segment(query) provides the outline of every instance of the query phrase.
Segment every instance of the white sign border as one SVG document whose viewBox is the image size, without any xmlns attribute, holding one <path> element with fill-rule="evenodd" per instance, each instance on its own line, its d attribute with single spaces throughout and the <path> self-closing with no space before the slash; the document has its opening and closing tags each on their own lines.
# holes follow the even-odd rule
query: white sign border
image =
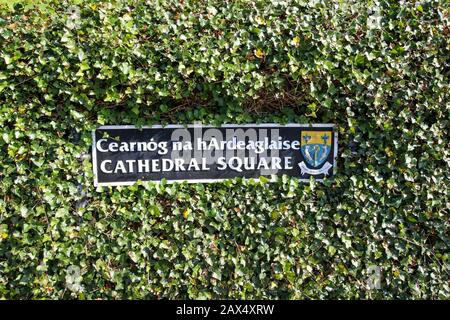
<svg viewBox="0 0 450 320">
<path fill-rule="evenodd" d="M 139 181 L 157 183 L 161 183 L 161 181 L 154 180 L 142 181 L 143 180 L 120 182 L 115 182 L 99 183 L 98 181 L 96 149 L 96 142 L 95 131 L 101 129 L 151 129 L 174 128 L 225 128 L 240 127 L 238 128 L 247 127 L 290 127 L 313 128 L 317 127 L 324 128 L 335 128 L 335 124 L 296 124 L 290 123 L 286 124 L 266 123 L 262 123 L 258 124 L 224 124 L 220 126 L 197 124 L 177 125 L 173 124 L 144 126 L 138 127 L 134 125 L 104 125 L 92 130 L 92 153 L 94 182 L 94 187 L 111 186 L 130 186 L 135 184 Z M 181 182 L 180 183 L 186 182 L 189 183 L 205 183 L 226 181 L 233 178 L 226 178 L 222 179 L 195 179 L 173 180 L 165 180 L 168 184 Z M 333 174 L 336 174 L 336 170 L 338 141 L 338 133 L 334 131 L 334 144 L 333 167 Z M 308 182 L 310 179 L 303 179 L 299 178 L 298 180 L 302 182 Z M 275 182 L 277 179 L 270 178 L 268 182 Z M 252 179 L 256 180 L 259 178 L 242 178 L 248 180 Z M 323 181 L 323 179 L 314 179 L 317 181 Z"/>
</svg>

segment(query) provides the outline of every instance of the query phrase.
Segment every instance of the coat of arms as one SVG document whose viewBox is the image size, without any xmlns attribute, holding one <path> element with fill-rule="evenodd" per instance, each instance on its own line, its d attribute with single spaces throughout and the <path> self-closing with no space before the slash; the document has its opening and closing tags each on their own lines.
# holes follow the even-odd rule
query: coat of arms
<svg viewBox="0 0 450 320">
<path fill-rule="evenodd" d="M 333 165 L 327 161 L 332 148 L 332 131 L 301 131 L 301 152 L 306 162 L 302 161 L 299 165 L 302 175 L 306 174 L 315 175 L 323 174 L 328 176 L 328 171 Z M 305 164 L 309 164 L 309 167 Z"/>
</svg>

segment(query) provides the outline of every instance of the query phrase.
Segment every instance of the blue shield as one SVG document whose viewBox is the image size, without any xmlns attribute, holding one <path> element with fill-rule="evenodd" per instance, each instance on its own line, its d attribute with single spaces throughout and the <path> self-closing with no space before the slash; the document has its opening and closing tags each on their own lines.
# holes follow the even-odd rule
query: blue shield
<svg viewBox="0 0 450 320">
<path fill-rule="evenodd" d="M 331 150 L 331 139 L 332 131 L 301 131 L 301 152 L 305 160 L 310 166 L 315 167 L 319 167 L 327 160 Z"/>
</svg>

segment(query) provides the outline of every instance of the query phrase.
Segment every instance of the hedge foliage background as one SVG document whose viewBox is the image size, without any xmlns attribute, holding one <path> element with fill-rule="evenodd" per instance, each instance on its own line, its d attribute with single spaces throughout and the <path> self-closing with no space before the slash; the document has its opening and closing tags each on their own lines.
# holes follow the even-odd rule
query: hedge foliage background
<svg viewBox="0 0 450 320">
<path fill-rule="evenodd" d="M 294 298 L 427 298 L 440 299 L 449 298 L 449 48 L 449 10 L 447 1 L 204 1 L 198 0 L 74 2 L 48 0 L 43 2 L 2 2 L 0 25 L 0 298 Z M 334 181 L 302 183 L 284 176 L 276 183 L 234 180 L 211 184 L 149 184 L 94 190 L 90 156 L 91 130 L 97 126 L 107 124 L 191 123 L 197 121 L 210 124 L 263 122 L 336 123 L 339 133 L 338 173 Z M 371 290 L 368 286 L 371 265 L 382 269 L 381 288 Z"/>
</svg>

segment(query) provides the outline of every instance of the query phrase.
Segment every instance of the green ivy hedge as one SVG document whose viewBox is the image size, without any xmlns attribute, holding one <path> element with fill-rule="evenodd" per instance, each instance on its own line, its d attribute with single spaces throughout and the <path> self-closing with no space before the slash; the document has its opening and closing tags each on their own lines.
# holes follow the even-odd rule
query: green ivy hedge
<svg viewBox="0 0 450 320">
<path fill-rule="evenodd" d="M 199 0 L 71 2 L 49 0 L 37 3 L 10 2 L 0 8 L 0 298 L 273 298 L 277 299 L 328 298 L 449 298 L 449 69 L 449 10 L 447 1 L 247 1 Z M 276 182 L 233 180 L 210 184 L 145 184 L 126 187 L 94 189 L 90 150 L 92 128 L 105 124 L 192 123 L 198 121 L 209 124 L 266 122 L 336 123 L 339 133 L 338 175 L 332 181 L 303 183 L 283 176 Z M 377 290 L 367 285 L 374 267 L 381 269 L 381 286 Z"/>
</svg>

